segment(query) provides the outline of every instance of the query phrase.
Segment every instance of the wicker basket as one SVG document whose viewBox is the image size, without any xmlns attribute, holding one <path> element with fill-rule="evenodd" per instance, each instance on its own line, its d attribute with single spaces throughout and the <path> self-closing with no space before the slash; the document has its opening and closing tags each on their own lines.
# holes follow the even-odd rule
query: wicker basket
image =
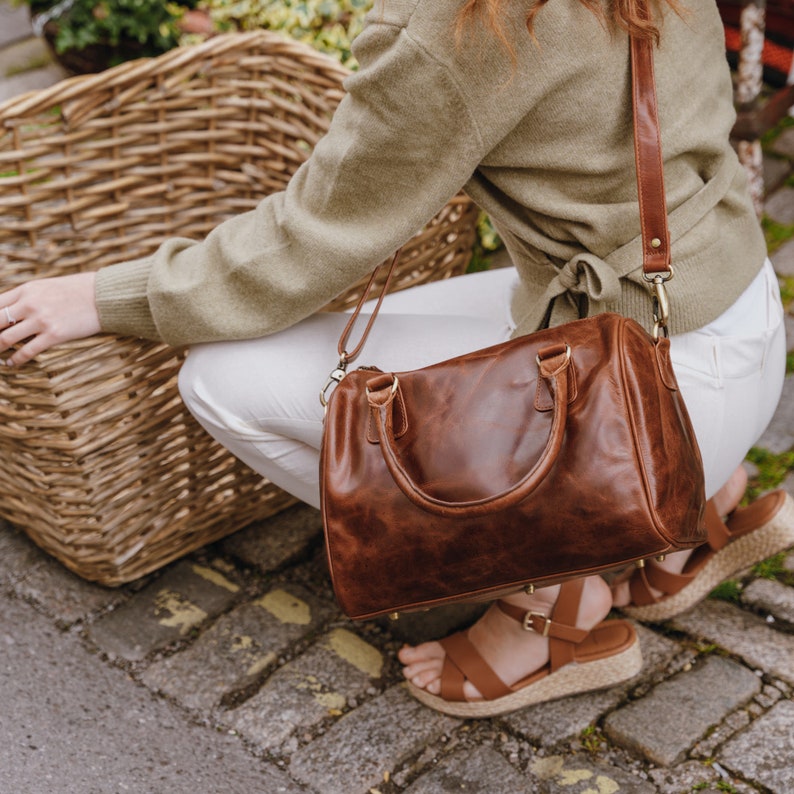
<svg viewBox="0 0 794 794">
<path fill-rule="evenodd" d="M 254 207 L 264 194 L 281 189 L 325 131 L 341 94 L 342 66 L 305 46 L 265 31 L 219 37 L 151 59 L 127 63 L 100 74 L 73 78 L 0 105 L 0 260 L 4 289 L 32 278 L 87 270 L 147 254 L 169 236 L 202 237 L 223 219 Z M 181 404 L 175 380 L 184 352 L 161 345 L 107 335 L 61 346 L 39 357 L 36 363 L 4 373 L 0 381 L 0 516 L 23 528 L 36 543 L 82 577 L 111 586 L 133 580 L 192 550 L 284 508 L 294 500 L 235 460 L 197 425 Z M 464 272 L 471 254 L 477 210 L 466 198 L 457 197 L 404 249 L 395 289 Z M 359 288 L 336 299 L 333 309 L 350 306 Z"/>
</svg>

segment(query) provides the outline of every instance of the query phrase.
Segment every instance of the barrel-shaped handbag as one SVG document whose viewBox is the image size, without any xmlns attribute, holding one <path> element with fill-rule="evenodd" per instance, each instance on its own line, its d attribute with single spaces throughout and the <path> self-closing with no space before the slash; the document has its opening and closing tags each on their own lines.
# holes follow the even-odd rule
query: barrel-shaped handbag
<svg viewBox="0 0 794 794">
<path fill-rule="evenodd" d="M 665 284 L 672 277 L 651 42 L 631 38 L 633 109 L 644 271 L 655 322 L 652 335 L 633 320 L 610 312 L 544 330 L 414 371 L 386 373 L 369 366 L 347 372 L 377 314 L 376 308 L 358 346 L 349 354 L 345 347 L 359 310 L 355 311 L 339 342 L 340 360 L 321 396 L 327 410 L 321 457 L 321 500 L 328 561 L 335 594 L 344 612 L 355 620 L 465 600 L 493 598 L 627 565 L 704 542 L 704 479 L 699 451 L 672 367 L 666 329 L 669 309 Z"/>
</svg>

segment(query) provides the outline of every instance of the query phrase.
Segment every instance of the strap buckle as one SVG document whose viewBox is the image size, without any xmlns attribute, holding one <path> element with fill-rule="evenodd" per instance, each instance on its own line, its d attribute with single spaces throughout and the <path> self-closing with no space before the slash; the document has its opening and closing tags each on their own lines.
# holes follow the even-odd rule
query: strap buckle
<svg viewBox="0 0 794 794">
<path fill-rule="evenodd" d="M 337 385 L 347 374 L 346 370 L 348 362 L 347 352 L 341 354 L 337 367 L 329 374 L 327 381 L 320 392 L 319 398 L 322 406 L 327 410 L 328 400 L 326 393 L 332 385 Z"/>
<path fill-rule="evenodd" d="M 665 284 L 673 278 L 674 272 L 671 266 L 666 273 L 656 273 L 650 276 L 644 274 L 644 279 L 650 283 L 652 295 L 654 324 L 652 333 L 654 340 L 658 340 L 660 331 L 663 333 L 664 337 L 669 337 L 668 325 L 670 313 L 670 306 Z"/>
<path fill-rule="evenodd" d="M 524 616 L 522 623 L 522 628 L 526 631 L 537 633 L 544 637 L 548 637 L 552 621 L 543 613 L 531 611 L 527 611 Z M 540 631 L 535 627 L 533 620 L 535 617 L 544 620 L 543 627 Z"/>
</svg>

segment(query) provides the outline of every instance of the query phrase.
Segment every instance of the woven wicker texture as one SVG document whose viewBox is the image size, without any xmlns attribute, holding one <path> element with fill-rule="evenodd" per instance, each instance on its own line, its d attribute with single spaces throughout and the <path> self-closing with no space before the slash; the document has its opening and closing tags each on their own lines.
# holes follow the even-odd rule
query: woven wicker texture
<svg viewBox="0 0 794 794">
<path fill-rule="evenodd" d="M 200 239 L 223 219 L 252 208 L 265 194 L 282 189 L 324 132 L 342 94 L 341 81 L 347 72 L 338 63 L 305 46 L 263 31 L 219 37 L 151 59 L 127 63 L 97 75 L 72 78 L 0 105 L 0 259 L 4 288 L 35 278 L 87 270 L 148 254 L 166 238 L 177 235 Z M 194 549 L 284 508 L 294 500 L 249 470 L 216 444 L 181 406 L 175 376 L 185 353 L 159 344 L 104 336 L 61 346 L 40 356 L 36 363 L 5 372 L 0 380 L 0 516 L 23 528 L 35 542 L 84 578 L 112 586 L 133 580 Z M 473 246 L 476 208 L 463 196 L 454 199 L 404 249 L 394 289 L 464 272 Z M 332 309 L 352 305 L 360 291 L 358 286 L 335 300 Z"/>
</svg>

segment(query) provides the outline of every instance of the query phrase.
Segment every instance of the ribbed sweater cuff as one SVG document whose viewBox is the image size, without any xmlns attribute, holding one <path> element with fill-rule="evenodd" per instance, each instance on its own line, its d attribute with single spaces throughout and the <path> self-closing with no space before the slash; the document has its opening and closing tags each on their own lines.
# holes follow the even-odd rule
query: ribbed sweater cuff
<svg viewBox="0 0 794 794">
<path fill-rule="evenodd" d="M 104 331 L 121 335 L 134 336 L 157 340 L 162 340 L 150 311 L 147 293 L 147 287 L 152 260 L 145 258 L 139 260 L 106 267 L 97 271 L 95 294 L 100 323 Z"/>
</svg>

